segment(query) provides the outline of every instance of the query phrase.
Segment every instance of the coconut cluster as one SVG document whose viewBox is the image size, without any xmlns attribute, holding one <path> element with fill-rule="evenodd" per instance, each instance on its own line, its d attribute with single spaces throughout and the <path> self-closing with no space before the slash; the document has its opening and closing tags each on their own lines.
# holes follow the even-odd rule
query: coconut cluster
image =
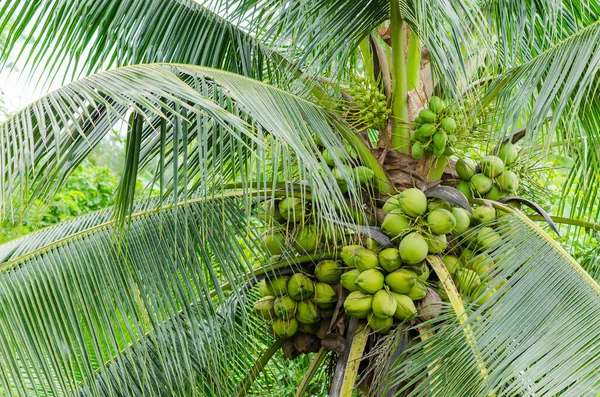
<svg viewBox="0 0 600 397">
<path fill-rule="evenodd" d="M 386 95 L 380 91 L 378 87 L 373 85 L 365 79 L 358 78 L 353 86 L 348 89 L 348 93 L 352 96 L 353 100 L 358 106 L 358 112 L 356 116 L 348 118 L 352 123 L 370 126 L 374 128 L 380 128 L 386 125 L 391 110 L 388 106 Z"/>
<path fill-rule="evenodd" d="M 342 153 L 337 153 L 336 157 L 342 161 L 342 164 L 336 164 L 331 152 L 327 149 L 323 149 L 321 154 L 323 159 L 330 169 L 339 186 L 344 194 L 347 190 L 345 175 L 353 174 L 356 180 L 357 180 L 362 184 L 368 184 L 374 178 L 374 172 L 369 168 L 365 166 L 359 165 L 354 160 L 352 154 L 349 158 Z M 350 154 L 352 153 L 348 152 L 346 153 Z"/>
<path fill-rule="evenodd" d="M 415 125 L 415 129 L 414 133 L 411 137 L 412 149 L 412 155 L 415 159 L 419 159 L 426 153 L 432 153 L 438 157 L 452 154 L 452 146 L 457 140 L 455 133 L 457 126 L 456 120 L 452 116 L 451 112 L 442 99 L 436 96 L 432 96 L 429 101 L 428 107 L 421 110 L 414 121 Z"/>
<path fill-rule="evenodd" d="M 484 156 L 478 164 L 474 161 L 467 158 L 459 159 L 456 164 L 456 171 L 461 180 L 457 185 L 457 189 L 463 193 L 467 198 L 478 197 L 492 200 L 496 200 L 503 197 L 515 194 L 519 187 L 519 178 L 517 174 L 509 168 L 517 161 L 518 153 L 518 149 L 510 142 L 506 142 L 501 145 L 497 156 L 491 155 Z"/>
</svg>

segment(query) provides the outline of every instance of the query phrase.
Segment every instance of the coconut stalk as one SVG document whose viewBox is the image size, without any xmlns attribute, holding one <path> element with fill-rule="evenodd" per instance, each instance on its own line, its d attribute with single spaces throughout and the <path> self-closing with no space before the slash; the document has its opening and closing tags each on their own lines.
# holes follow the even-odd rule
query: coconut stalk
<svg viewBox="0 0 600 397">
<path fill-rule="evenodd" d="M 407 64 L 407 82 L 408 90 L 417 90 L 419 87 L 419 81 L 421 54 L 421 46 L 420 41 L 418 37 L 414 31 L 410 30 Z"/>
<path fill-rule="evenodd" d="M 310 383 L 317 371 L 320 366 L 326 357 L 327 352 L 322 346 L 312 362 L 296 392 L 295 397 L 302 397 L 307 390 Z"/>
<path fill-rule="evenodd" d="M 406 31 L 407 27 L 402 18 L 397 2 L 394 0 L 390 0 L 391 9 L 390 22 L 390 30 L 392 46 L 392 73 L 393 81 L 392 104 L 392 148 L 404 153 L 409 153 L 409 147 L 410 131 L 407 124 L 408 120 L 408 98 L 407 67 L 405 59 L 405 45 L 407 36 Z"/>
<path fill-rule="evenodd" d="M 263 354 L 255 363 L 246 376 L 243 381 L 241 385 L 240 390 L 237 395 L 239 397 L 244 397 L 248 392 L 251 389 L 252 385 L 258 376 L 263 370 L 273 356 L 282 346 L 284 342 L 284 339 L 278 338 Z"/>
</svg>

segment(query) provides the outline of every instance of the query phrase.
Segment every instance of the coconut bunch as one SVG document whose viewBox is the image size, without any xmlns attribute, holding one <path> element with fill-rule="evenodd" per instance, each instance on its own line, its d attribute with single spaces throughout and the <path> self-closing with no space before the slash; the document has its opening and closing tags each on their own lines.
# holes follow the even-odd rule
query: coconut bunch
<svg viewBox="0 0 600 397">
<path fill-rule="evenodd" d="M 428 107 L 421 110 L 414 121 L 414 132 L 411 137 L 412 149 L 412 155 L 415 159 L 419 159 L 426 153 L 432 153 L 438 157 L 453 154 L 452 146 L 457 140 L 455 133 L 457 126 L 456 120 L 453 118 L 451 110 L 442 99 L 436 96 L 432 96 L 429 101 Z"/>
<path fill-rule="evenodd" d="M 358 110 L 356 113 L 352 113 L 348 116 L 348 120 L 353 124 L 358 125 L 365 125 L 374 128 L 379 128 L 384 127 L 387 123 L 389 115 L 392 111 L 388 107 L 387 99 L 385 95 L 377 86 L 362 78 L 357 78 L 352 86 L 347 91 L 352 97 L 353 102 L 357 104 Z"/>
<path fill-rule="evenodd" d="M 496 200 L 503 197 L 513 195 L 518 191 L 520 181 L 518 175 L 509 168 L 517 161 L 518 151 L 517 147 L 510 142 L 505 142 L 499 147 L 498 156 L 490 155 L 484 156 L 479 163 L 467 158 L 459 159 L 456 164 L 456 171 L 461 181 L 457 184 L 457 189 L 463 193 L 467 198 L 477 197 L 492 200 Z"/>
<path fill-rule="evenodd" d="M 337 158 L 343 160 L 342 164 L 336 164 L 331 152 L 332 149 L 323 149 L 321 154 L 324 161 L 330 169 L 333 175 L 341 189 L 345 193 L 347 189 L 345 180 L 344 173 L 353 174 L 360 184 L 366 185 L 374 178 L 374 173 L 370 168 L 358 164 L 356 160 L 356 156 L 351 152 L 346 149 L 336 149 L 341 151 L 345 151 L 347 153 L 337 153 Z M 343 155 L 345 154 L 350 154 L 350 159 Z"/>
</svg>

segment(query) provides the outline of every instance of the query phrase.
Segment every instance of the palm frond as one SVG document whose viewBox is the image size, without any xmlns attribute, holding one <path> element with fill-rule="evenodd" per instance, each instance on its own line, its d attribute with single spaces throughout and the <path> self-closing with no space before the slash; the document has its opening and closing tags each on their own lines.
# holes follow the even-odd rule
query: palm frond
<svg viewBox="0 0 600 397">
<path fill-rule="evenodd" d="M 434 328 L 436 335 L 409 349 L 406 358 L 394 365 L 391 383 L 407 391 L 407 395 L 491 395 L 518 396 L 522 395 L 553 396 L 557 395 L 574 396 L 593 395 L 600 386 L 600 348 L 597 343 L 600 332 L 600 286 L 552 239 L 521 213 L 500 217 L 498 228 L 502 235 L 502 241 L 497 241 L 488 251 L 495 264 L 487 275 L 489 288 L 497 288 L 492 297 L 480 306 L 470 302 L 464 314 L 457 313 L 451 318 L 442 318 Z M 460 325 L 456 316 L 463 316 L 464 324 Z"/>
</svg>

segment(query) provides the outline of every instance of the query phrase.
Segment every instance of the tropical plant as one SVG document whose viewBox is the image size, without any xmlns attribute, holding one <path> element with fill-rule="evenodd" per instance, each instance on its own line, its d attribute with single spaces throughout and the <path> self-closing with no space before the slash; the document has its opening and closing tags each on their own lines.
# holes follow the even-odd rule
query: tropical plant
<svg viewBox="0 0 600 397">
<path fill-rule="evenodd" d="M 329 396 L 368 395 L 513 396 L 589 396 L 600 392 L 600 291 L 596 261 L 588 258 L 583 269 L 563 248 L 590 243 L 599 227 L 600 133 L 599 68 L 600 4 L 573 0 L 543 2 L 379 0 L 211 1 L 203 4 L 188 0 L 49 0 L 33 1 L 1 0 L 0 32 L 9 26 L 0 58 L 3 63 L 25 42 L 17 58 L 31 70 L 43 70 L 46 84 L 62 79 L 68 81 L 0 124 L 0 215 L 11 222 L 42 203 L 51 203 L 70 175 L 115 128 L 126 127 L 125 156 L 113 206 L 45 228 L 0 245 L 0 391 L 8 396 L 119 395 L 281 395 L 284 385 L 273 386 L 285 371 L 280 346 L 288 359 L 300 352 L 288 339 L 275 338 L 271 329 L 252 312 L 260 280 L 312 271 L 319 261 L 354 258 L 354 250 L 340 250 L 342 244 L 362 244 L 374 251 L 412 236 L 425 251 L 426 263 L 403 270 L 430 279 L 417 303 L 417 317 L 406 315 L 403 322 L 370 317 L 367 325 L 340 307 L 348 290 L 336 286 L 338 302 L 327 332 L 331 343 L 316 339 L 318 351 L 295 395 L 302 395 L 313 382 L 326 382 Z M 462 233 L 453 224 L 448 249 L 462 260 L 459 271 L 432 251 L 432 226 L 446 250 L 446 225 L 429 218 L 439 204 L 441 218 L 457 221 L 456 206 L 472 212 Z M 551 218 L 536 202 L 546 203 L 547 156 L 563 158 L 567 173 Z M 285 235 L 307 210 L 306 226 L 320 238 L 314 251 Z M 388 213 L 406 218 L 407 225 L 394 232 L 380 225 Z M 415 187 L 426 192 L 425 206 L 407 197 L 421 193 L 395 194 Z M 135 192 L 141 173 L 152 175 L 143 193 Z M 486 269 L 473 277 L 474 263 L 485 256 Z M 281 232 L 283 247 L 262 242 Z M 261 210 L 285 202 L 270 213 L 280 222 L 272 222 Z M 467 258 L 469 244 L 476 244 L 479 257 Z M 404 264 L 417 262 L 414 252 L 402 257 Z M 510 144 L 518 144 L 518 159 L 511 159 Z M 513 209 L 522 202 L 537 211 Z M 293 333 L 288 326 L 276 328 L 278 334 Z M 391 328 L 388 335 L 371 333 Z"/>
</svg>

